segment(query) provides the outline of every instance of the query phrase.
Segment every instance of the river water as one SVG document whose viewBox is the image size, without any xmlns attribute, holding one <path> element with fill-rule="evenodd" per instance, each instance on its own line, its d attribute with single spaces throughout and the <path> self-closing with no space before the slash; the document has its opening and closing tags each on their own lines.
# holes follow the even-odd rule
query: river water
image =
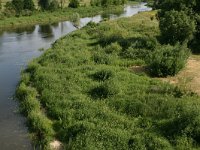
<svg viewBox="0 0 200 150">
<path fill-rule="evenodd" d="M 9 31 L 5 31 L 0 34 L 0 150 L 26 150 L 33 149 L 31 146 L 31 141 L 25 123 L 25 119 L 18 112 L 18 106 L 16 101 L 12 98 L 15 92 L 18 83 L 20 79 L 20 73 L 26 66 L 29 61 L 34 58 L 40 56 L 42 52 L 38 50 L 41 48 L 49 48 L 54 41 L 67 34 L 78 29 L 73 26 L 73 23 L 67 21 L 57 23 L 45 25 L 37 25 L 24 28 L 20 28 Z M 147 7 L 146 7 L 144 2 L 139 5 L 135 6 L 125 6 L 123 14 L 117 15 L 109 15 L 109 19 L 116 19 L 122 17 L 128 17 L 136 14 L 141 11 L 148 11 L 152 9 Z M 94 17 L 88 17 L 80 19 L 80 27 L 85 26 L 88 22 L 92 21 L 97 23 L 103 20 L 103 16 L 98 15 Z"/>
</svg>

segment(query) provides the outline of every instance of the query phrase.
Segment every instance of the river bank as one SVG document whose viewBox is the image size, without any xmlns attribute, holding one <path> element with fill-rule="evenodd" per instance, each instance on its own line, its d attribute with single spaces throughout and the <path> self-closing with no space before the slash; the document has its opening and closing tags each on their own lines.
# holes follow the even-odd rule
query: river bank
<svg viewBox="0 0 200 150">
<path fill-rule="evenodd" d="M 17 93 L 20 104 L 21 111 L 27 116 L 30 130 L 34 136 L 44 148 L 48 147 L 49 142 L 56 140 L 60 141 L 65 149 L 183 149 L 181 148 L 193 149 L 198 148 L 199 126 L 199 114 L 200 98 L 192 93 L 186 93 L 177 87 L 151 78 L 143 74 L 135 73 L 129 69 L 134 66 L 148 65 L 146 59 L 157 47 L 161 46 L 156 39 L 159 35 L 158 21 L 156 20 L 155 11 L 140 13 L 132 17 L 103 22 L 99 24 L 90 22 L 87 26 L 61 38 L 54 43 L 51 48 L 45 51 L 43 55 L 29 63 L 28 67 L 22 74 L 22 78 Z"/>
<path fill-rule="evenodd" d="M 0 108 L 0 115 L 1 113 L 0 121 L 1 137 L 0 135 L 1 147 L 3 149 L 15 149 L 24 150 L 31 149 L 30 144 L 30 140 L 27 132 L 23 122 L 20 115 L 18 114 L 17 105 L 11 98 L 13 95 L 17 85 L 20 79 L 20 71 L 27 67 L 28 62 L 34 58 L 39 57 L 43 52 L 37 50 L 41 48 L 48 49 L 56 40 L 78 29 L 69 21 L 65 21 L 61 22 L 58 22 L 53 24 L 39 25 L 18 28 L 10 30 L 6 30 L 0 34 L 0 40 L 0 86 L 0 97 L 1 103 Z M 128 17 L 136 14 L 140 11 L 151 10 L 144 5 L 146 4 L 141 4 L 137 6 L 133 6 L 129 5 L 124 8 L 124 12 L 122 14 L 114 15 L 106 15 L 107 19 L 116 19 L 119 17 Z M 84 26 L 91 21 L 99 23 L 106 16 L 97 15 L 98 16 L 81 18 L 80 21 L 80 27 Z M 33 141 L 34 141 L 34 136 L 32 137 Z"/>
<path fill-rule="evenodd" d="M 70 17 L 73 16 L 74 13 L 78 13 L 81 19 L 83 17 L 87 17 L 104 14 L 119 13 L 123 12 L 124 6 L 120 5 L 118 6 L 114 6 L 104 7 L 91 7 L 91 6 L 75 8 L 66 8 L 62 10 L 58 10 L 53 12 L 36 12 L 31 16 L 25 16 L 17 17 L 5 18 L 1 20 L 0 21 L 0 31 L 1 31 L 18 28 L 19 27 L 24 27 L 38 24 L 42 25 L 43 24 L 50 24 L 56 22 L 68 20 L 70 20 Z M 137 4 L 136 2 L 135 5 Z"/>
</svg>

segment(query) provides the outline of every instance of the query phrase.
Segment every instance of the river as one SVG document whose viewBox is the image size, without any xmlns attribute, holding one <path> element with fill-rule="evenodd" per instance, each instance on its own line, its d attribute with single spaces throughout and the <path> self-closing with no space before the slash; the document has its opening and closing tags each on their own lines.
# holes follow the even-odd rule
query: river
<svg viewBox="0 0 200 150">
<path fill-rule="evenodd" d="M 28 62 L 32 59 L 41 55 L 43 53 L 38 49 L 43 48 L 48 49 L 53 42 L 63 36 L 77 29 L 73 25 L 73 23 L 67 21 L 52 24 L 44 25 L 37 25 L 24 28 L 20 28 L 0 33 L 0 150 L 27 150 L 32 149 L 31 142 L 25 122 L 25 118 L 21 116 L 18 112 L 18 106 L 17 102 L 13 98 L 17 85 L 20 79 L 20 73 L 26 66 Z M 113 20 L 122 17 L 129 17 L 136 14 L 141 11 L 148 11 L 152 9 L 147 7 L 146 7 L 144 2 L 136 6 L 126 5 L 123 13 L 119 15 L 109 15 L 109 19 Z M 92 21 L 97 23 L 103 20 L 103 16 L 98 15 L 94 17 L 88 17 L 80 19 L 80 28 L 84 26 L 89 22 Z"/>
</svg>

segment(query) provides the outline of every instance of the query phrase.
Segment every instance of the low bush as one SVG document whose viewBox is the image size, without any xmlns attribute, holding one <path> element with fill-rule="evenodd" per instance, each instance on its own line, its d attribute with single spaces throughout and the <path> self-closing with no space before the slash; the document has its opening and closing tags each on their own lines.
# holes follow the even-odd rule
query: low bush
<svg viewBox="0 0 200 150">
<path fill-rule="evenodd" d="M 179 44 L 178 44 L 174 46 L 166 45 L 164 47 L 164 45 L 159 48 L 156 49 L 150 58 L 149 63 L 149 70 L 152 76 L 165 77 L 169 75 L 173 76 L 179 72 L 185 65 L 188 57 L 189 57 L 189 50 L 183 46 L 182 46 Z"/>
<path fill-rule="evenodd" d="M 93 99 L 105 99 L 115 95 L 119 93 L 120 91 L 120 87 L 116 86 L 118 85 L 112 81 L 108 82 L 102 83 L 100 85 L 92 89 L 91 88 L 90 95 L 91 95 Z"/>
<path fill-rule="evenodd" d="M 73 8 L 77 8 L 81 5 L 80 4 L 79 0 L 70 0 L 70 2 L 68 6 L 69 7 Z"/>
</svg>

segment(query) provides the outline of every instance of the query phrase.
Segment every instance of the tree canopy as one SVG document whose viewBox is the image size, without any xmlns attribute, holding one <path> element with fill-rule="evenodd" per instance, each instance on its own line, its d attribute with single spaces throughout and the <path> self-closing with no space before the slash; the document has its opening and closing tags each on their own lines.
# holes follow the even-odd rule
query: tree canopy
<svg viewBox="0 0 200 150">
<path fill-rule="evenodd" d="M 174 44 L 177 42 L 182 42 L 186 41 L 188 42 L 188 46 L 195 52 L 200 52 L 200 45 L 198 44 L 200 41 L 200 0 L 155 0 L 155 8 L 160 9 L 158 15 L 160 22 L 160 28 L 162 36 L 162 39 L 164 39 L 165 43 Z"/>
</svg>

